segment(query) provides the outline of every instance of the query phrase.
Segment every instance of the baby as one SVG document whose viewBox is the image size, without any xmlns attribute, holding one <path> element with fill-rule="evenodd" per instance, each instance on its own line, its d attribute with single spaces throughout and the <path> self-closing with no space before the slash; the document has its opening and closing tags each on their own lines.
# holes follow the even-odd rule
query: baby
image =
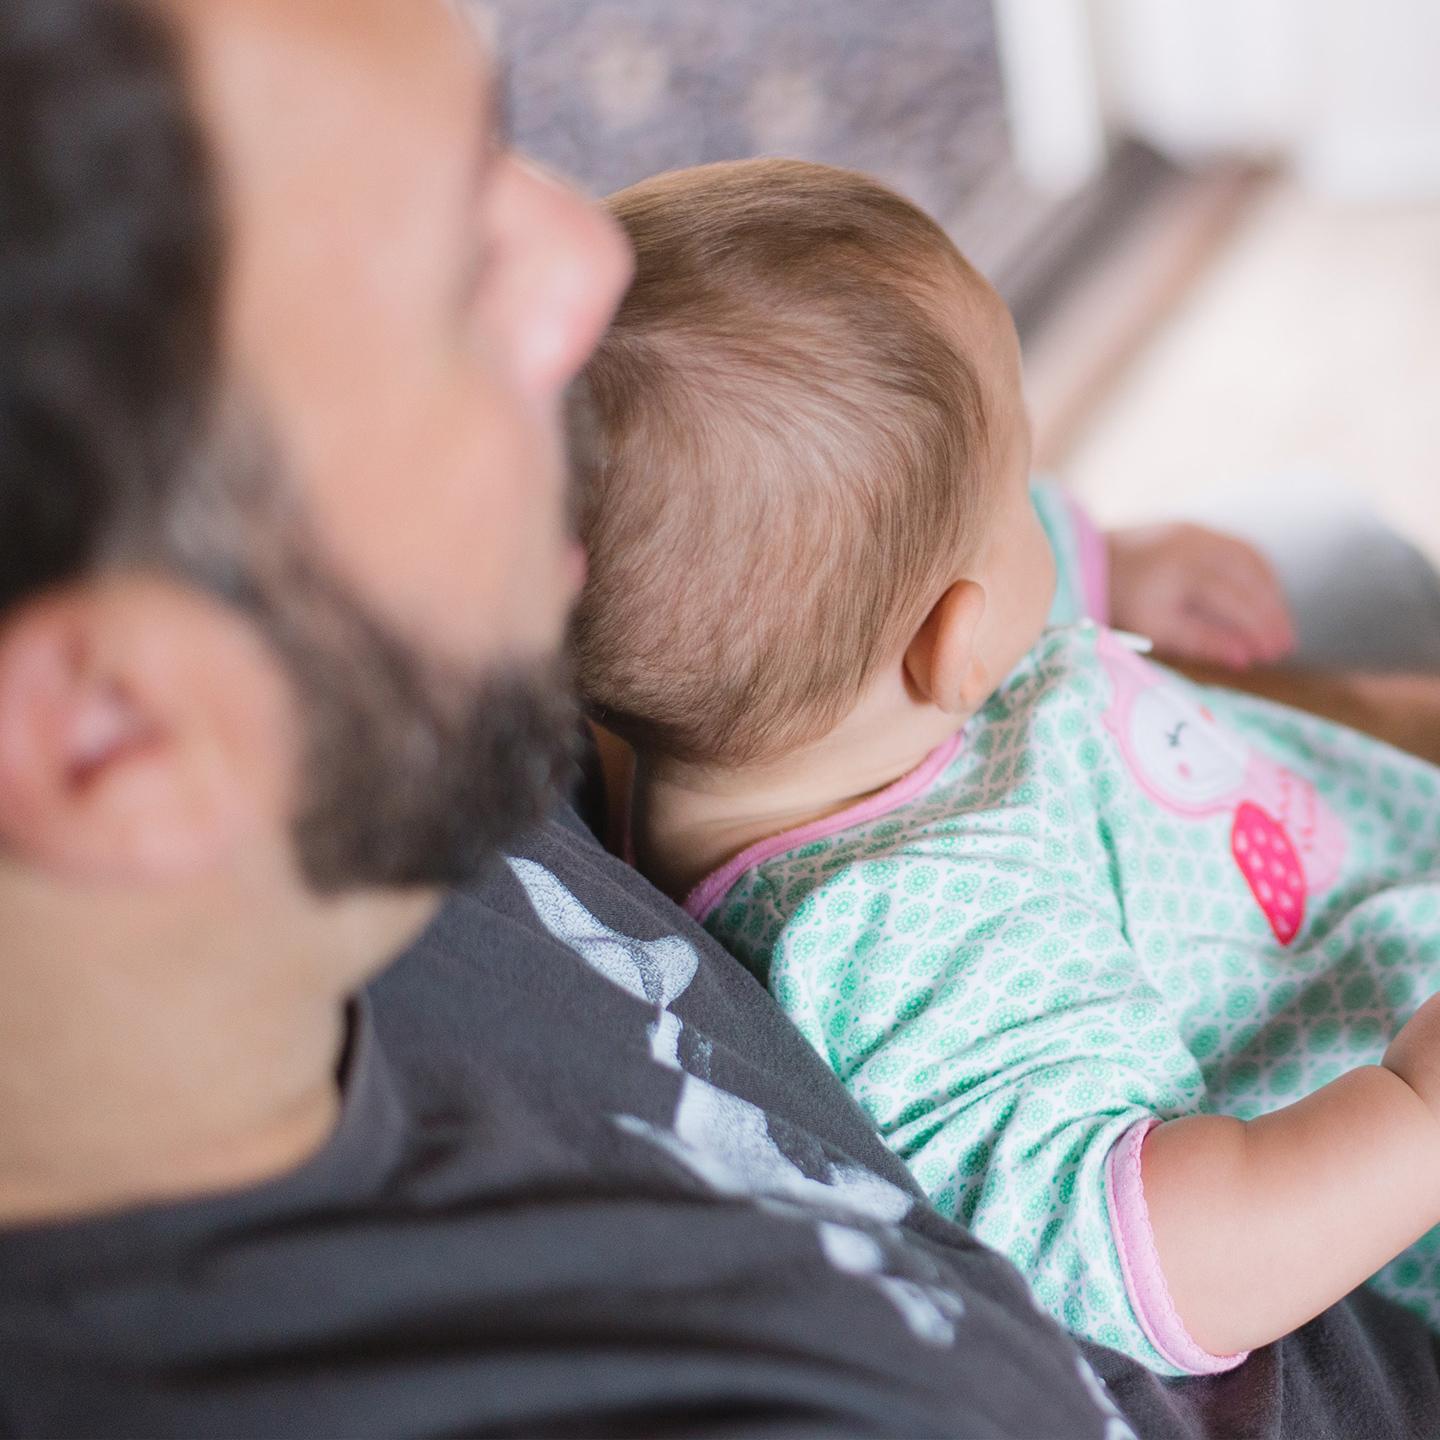
<svg viewBox="0 0 1440 1440">
<path fill-rule="evenodd" d="M 1142 539 L 1107 585 L 1104 542 L 1057 491 L 1032 487 L 1016 337 L 1002 303 L 929 219 L 863 176 L 790 162 L 757 161 L 665 175 L 612 198 L 637 251 L 637 280 L 589 375 L 603 444 L 584 519 L 592 569 L 575 627 L 579 680 L 596 717 L 637 750 L 629 834 L 637 863 L 756 971 L 943 1210 L 1010 1257 L 1065 1326 L 1172 1375 L 1226 1369 L 1365 1281 L 1440 1321 L 1440 1007 L 1425 1000 L 1440 984 L 1440 771 L 1358 734 L 1270 703 L 1196 686 L 1141 657 L 1136 638 L 1107 628 L 1109 599 L 1199 543 L 1200 562 L 1159 568 L 1177 596 L 1213 567 L 1204 541 Z M 1283 607 L 1261 570 L 1215 540 L 1236 571 L 1206 607 L 1157 604 L 1156 624 L 1180 650 L 1208 645 L 1238 663 L 1288 644 Z"/>
</svg>

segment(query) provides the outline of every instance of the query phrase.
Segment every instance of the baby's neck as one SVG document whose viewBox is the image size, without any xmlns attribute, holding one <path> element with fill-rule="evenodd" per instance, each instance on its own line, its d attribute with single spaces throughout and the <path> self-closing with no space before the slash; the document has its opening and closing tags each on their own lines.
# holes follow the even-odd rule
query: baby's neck
<svg viewBox="0 0 1440 1440">
<path fill-rule="evenodd" d="M 962 726 L 963 719 L 931 710 L 878 736 L 871 726 L 844 724 L 818 742 L 765 765 L 728 770 L 637 758 L 629 823 L 635 861 L 643 874 L 679 902 L 707 875 L 755 842 L 835 815 L 892 784 L 921 764 L 929 753 Z"/>
</svg>

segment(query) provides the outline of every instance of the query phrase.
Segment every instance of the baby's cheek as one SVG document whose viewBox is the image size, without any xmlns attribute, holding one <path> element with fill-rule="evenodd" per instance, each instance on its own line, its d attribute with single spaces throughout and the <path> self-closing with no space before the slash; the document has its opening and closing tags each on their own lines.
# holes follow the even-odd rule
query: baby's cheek
<svg viewBox="0 0 1440 1440">
<path fill-rule="evenodd" d="M 1043 586 L 1044 603 L 1040 608 L 1041 624 L 1048 617 L 1055 601 L 1058 582 L 1058 568 L 1054 555 L 1047 538 L 1042 537 L 1045 582 Z"/>
<path fill-rule="evenodd" d="M 1027 593 L 1030 597 L 1029 615 L 1035 638 L 1045 626 L 1054 604 L 1058 580 L 1057 564 L 1047 535 L 1036 517 L 1033 523 L 1033 538 L 1030 564 L 1026 567 Z"/>
</svg>

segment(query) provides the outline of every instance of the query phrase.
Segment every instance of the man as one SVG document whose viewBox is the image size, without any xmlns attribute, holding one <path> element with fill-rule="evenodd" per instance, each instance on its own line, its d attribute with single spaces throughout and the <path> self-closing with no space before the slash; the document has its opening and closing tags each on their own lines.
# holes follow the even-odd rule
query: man
<svg viewBox="0 0 1440 1440">
<path fill-rule="evenodd" d="M 567 538 L 562 398 L 625 283 L 624 250 L 596 213 L 508 153 L 496 125 L 496 79 L 451 12 L 432 0 L 6 0 L 0 26 L 0 970 L 0 1429 L 19 1434 L 1129 1434 L 1075 1347 L 1034 1310 L 1010 1267 L 936 1216 L 747 975 L 599 847 L 567 808 L 536 827 L 574 720 L 552 662 L 583 565 Z M 1440 1400 L 1433 1349 L 1419 1328 L 1369 1302 L 1332 1314 L 1231 1377 L 1169 1392 L 1116 1357 L 1094 1353 L 1133 1424 L 1150 1433 L 1409 1433 Z"/>
</svg>

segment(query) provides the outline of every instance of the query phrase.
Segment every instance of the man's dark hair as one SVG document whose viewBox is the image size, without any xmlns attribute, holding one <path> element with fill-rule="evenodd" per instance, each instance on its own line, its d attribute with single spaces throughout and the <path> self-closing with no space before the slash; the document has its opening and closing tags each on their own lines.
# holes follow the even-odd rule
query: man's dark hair
<svg viewBox="0 0 1440 1440">
<path fill-rule="evenodd" d="M 166 513 L 210 427 L 218 381 L 223 231 L 217 192 L 201 129 L 189 103 L 178 44 L 160 17 L 120 0 L 6 0 L 0 7 L 0 615 L 34 594 L 155 544 L 167 532 Z"/>
<path fill-rule="evenodd" d="M 220 318 L 226 239 L 217 179 L 189 95 L 180 43 L 157 13 L 117 0 L 0 0 L 0 620 L 25 599 L 103 568 L 154 568 L 199 586 L 250 615 L 290 674 L 304 723 L 303 783 L 292 825 L 299 862 L 313 888 L 326 893 L 363 885 L 435 884 L 470 879 L 504 839 L 540 816 L 566 763 L 577 720 L 565 676 L 550 663 L 471 672 L 437 664 L 389 627 L 324 564 L 275 439 L 223 359 Z"/>
</svg>

